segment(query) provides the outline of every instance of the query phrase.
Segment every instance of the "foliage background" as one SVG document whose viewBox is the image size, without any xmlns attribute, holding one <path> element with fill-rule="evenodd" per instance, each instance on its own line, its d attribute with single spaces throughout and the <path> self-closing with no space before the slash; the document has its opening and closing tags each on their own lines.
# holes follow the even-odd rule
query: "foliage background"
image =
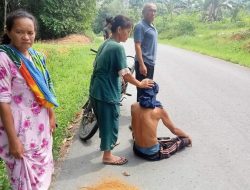
<svg viewBox="0 0 250 190">
<path fill-rule="evenodd" d="M 2 0 L 0 3 L 0 32 L 3 33 L 4 25 L 4 12 L 8 13 L 19 8 L 27 10 L 35 15 L 38 20 L 39 28 L 38 37 L 43 39 L 63 37 L 69 34 L 76 33 L 85 33 L 88 31 L 93 31 L 97 34 L 100 34 L 105 24 L 105 18 L 119 14 L 125 15 L 132 19 L 135 23 L 139 21 L 141 17 L 141 10 L 145 2 L 152 2 L 156 3 L 158 8 L 157 15 L 157 21 L 156 25 L 160 34 L 170 29 L 174 31 L 179 28 L 177 35 L 186 35 L 194 34 L 195 27 L 193 21 L 186 18 L 185 15 L 195 14 L 199 23 L 205 23 L 222 22 L 226 20 L 237 23 L 240 25 L 246 24 L 242 20 L 245 12 L 249 13 L 250 9 L 250 0 Z M 182 15 L 182 21 L 179 20 L 175 23 L 176 17 Z M 169 23 L 173 23 L 174 22 L 173 28 Z"/>
<path fill-rule="evenodd" d="M 93 20 L 96 9 L 96 0 L 2 0 L 0 3 L 0 13 L 1 17 L 0 22 L 0 30 L 3 34 L 4 26 L 4 12 L 6 11 L 8 13 L 12 11 L 20 8 L 26 10 L 30 12 L 37 18 L 39 26 L 38 37 L 39 38 L 45 39 L 63 37 L 69 34 L 76 33 L 84 33 L 91 29 L 91 25 Z M 5 5 L 7 5 L 6 10 L 5 9 Z"/>
<path fill-rule="evenodd" d="M 8 13 L 19 8 L 25 9 L 34 14 L 39 24 L 38 39 L 53 39 L 76 33 L 91 35 L 94 38 L 92 31 L 97 35 L 101 34 L 105 22 L 105 18 L 119 14 L 123 14 L 129 17 L 136 23 L 141 19 L 141 10 L 145 2 L 152 2 L 156 3 L 158 8 L 155 23 L 154 23 L 159 33 L 159 42 L 170 44 L 217 57 L 250 67 L 250 0 L 139 0 L 2 0 L 0 3 L 0 35 L 4 30 L 4 16 L 5 11 Z M 48 65 L 55 83 L 55 87 L 58 95 L 61 106 L 56 110 L 57 114 L 59 127 L 54 137 L 54 154 L 56 159 L 59 156 L 60 148 L 65 139 L 71 138 L 71 134 L 67 128 L 76 117 L 83 103 L 87 99 L 89 79 L 91 73 L 93 56 L 89 54 L 89 48 L 98 46 L 99 41 L 97 44 L 92 44 L 88 46 L 78 45 L 61 45 L 45 43 L 38 43 L 35 47 L 46 54 L 48 59 Z M 9 189 L 7 177 L 3 165 L 0 159 L 0 189 Z"/>
</svg>

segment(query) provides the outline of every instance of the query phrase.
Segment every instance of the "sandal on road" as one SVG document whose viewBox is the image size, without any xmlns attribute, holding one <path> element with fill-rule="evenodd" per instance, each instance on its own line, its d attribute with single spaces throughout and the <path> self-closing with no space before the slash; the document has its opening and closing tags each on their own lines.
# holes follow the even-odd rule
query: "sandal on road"
<svg viewBox="0 0 250 190">
<path fill-rule="evenodd" d="M 120 143 L 120 141 L 116 141 L 116 144 L 115 142 L 114 147 L 118 146 Z"/>
<path fill-rule="evenodd" d="M 127 163 L 129 161 L 124 157 L 118 157 L 120 158 L 114 161 L 103 161 L 103 164 L 108 165 L 123 165 Z"/>
</svg>

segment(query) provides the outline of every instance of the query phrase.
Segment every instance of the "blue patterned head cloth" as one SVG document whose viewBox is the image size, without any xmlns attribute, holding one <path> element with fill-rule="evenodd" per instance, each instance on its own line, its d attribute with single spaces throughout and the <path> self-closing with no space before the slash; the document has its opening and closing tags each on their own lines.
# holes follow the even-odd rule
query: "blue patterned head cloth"
<svg viewBox="0 0 250 190">
<path fill-rule="evenodd" d="M 159 91 L 159 87 L 157 83 L 155 82 L 154 81 L 154 86 L 151 88 L 146 88 L 142 89 L 142 94 L 139 98 L 139 102 L 140 106 L 147 108 L 153 108 L 157 107 L 162 108 L 162 106 L 160 102 L 156 100 L 156 95 Z"/>
</svg>

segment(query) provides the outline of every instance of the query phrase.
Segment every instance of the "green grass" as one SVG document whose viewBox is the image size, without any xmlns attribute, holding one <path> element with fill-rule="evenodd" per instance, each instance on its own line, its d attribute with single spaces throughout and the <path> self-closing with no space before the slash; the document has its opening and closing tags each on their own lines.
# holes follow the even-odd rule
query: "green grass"
<svg viewBox="0 0 250 190">
<path fill-rule="evenodd" d="M 60 106 L 55 109 L 58 126 L 59 126 L 54 134 L 54 141 L 53 152 L 55 161 L 59 157 L 60 149 L 62 145 L 64 140 L 72 135 L 67 128 L 81 110 L 81 108 L 88 97 L 88 91 L 91 73 L 93 68 L 92 63 L 95 56 L 89 51 L 90 47 L 94 48 L 98 48 L 98 42 L 88 45 L 71 44 L 65 45 L 61 45 L 45 43 L 38 43 L 34 45 L 35 49 L 45 54 L 47 58 L 47 63 L 48 69 L 51 75 L 53 80 L 56 93 Z M 0 189 L 9 189 L 7 176 L 3 164 L 0 160 Z"/>
<path fill-rule="evenodd" d="M 175 35 L 177 32 L 172 28 L 178 29 L 178 27 L 175 27 L 179 21 L 178 22 L 178 17 L 173 23 L 169 23 L 168 28 L 170 30 L 163 30 L 159 35 L 160 43 L 168 44 L 190 50 L 198 52 L 225 60 L 248 67 L 250 67 L 250 24 L 249 20 L 241 21 L 243 22 L 233 23 L 228 20 L 224 20 L 223 22 L 207 23 L 202 23 L 197 20 L 197 18 L 191 16 L 185 18 L 187 23 L 189 22 L 193 24 L 195 28 L 193 35 Z"/>
<path fill-rule="evenodd" d="M 47 57 L 47 64 L 53 80 L 56 93 L 60 106 L 56 110 L 56 115 L 58 127 L 54 136 L 54 144 L 53 151 L 55 159 L 59 156 L 60 147 L 63 139 L 68 138 L 71 134 L 65 130 L 70 123 L 74 120 L 88 96 L 88 92 L 90 76 L 93 68 L 92 64 L 94 57 L 89 50 L 90 46 L 84 46 L 76 44 L 72 45 L 36 44 L 35 48 L 40 51 L 44 52 Z"/>
<path fill-rule="evenodd" d="M 7 173 L 4 166 L 4 164 L 0 159 L 0 190 L 10 190 L 8 179 L 7 174 L 5 173 Z"/>
<path fill-rule="evenodd" d="M 217 34 L 212 35 L 205 34 L 207 35 L 201 35 L 203 34 L 192 36 L 181 36 L 177 38 L 174 38 L 170 40 L 160 40 L 161 43 L 165 43 L 180 47 L 198 52 L 209 55 L 239 64 L 245 66 L 250 67 L 250 50 L 249 48 L 250 40 L 235 40 L 231 39 L 231 37 L 222 32 L 221 36 Z"/>
<path fill-rule="evenodd" d="M 209 55 L 215 57 L 245 66 L 250 67 L 250 50 L 244 48 L 249 45 L 246 44 L 250 44 L 250 40 L 245 42 L 239 41 L 222 40 L 224 39 L 216 36 L 208 38 L 208 37 L 204 35 L 205 36 L 183 36 L 169 40 L 160 40 L 161 43 L 171 44 L 172 45 L 183 48 Z"/>
</svg>

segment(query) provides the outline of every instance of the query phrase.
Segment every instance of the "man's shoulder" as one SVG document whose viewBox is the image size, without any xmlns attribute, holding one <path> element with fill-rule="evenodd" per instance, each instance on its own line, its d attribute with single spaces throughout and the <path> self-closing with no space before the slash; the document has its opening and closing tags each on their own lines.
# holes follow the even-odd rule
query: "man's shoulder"
<svg viewBox="0 0 250 190">
<path fill-rule="evenodd" d="M 141 26 L 143 24 L 142 21 L 142 20 L 138 22 L 137 22 L 135 26 Z"/>
<path fill-rule="evenodd" d="M 141 107 L 140 106 L 138 102 L 136 102 L 131 105 L 131 109 L 136 109 L 137 107 Z"/>
<path fill-rule="evenodd" d="M 143 107 L 137 102 L 136 102 L 132 104 L 131 107 L 131 111 L 142 112 L 146 113 L 146 112 L 148 113 L 149 112 L 158 114 L 164 112 L 164 109 L 162 108 L 157 107 L 153 108 L 147 108 Z"/>
<path fill-rule="evenodd" d="M 138 22 L 135 26 L 135 28 L 147 28 L 148 27 L 146 23 L 144 23 L 146 22 L 142 20 Z"/>
</svg>

